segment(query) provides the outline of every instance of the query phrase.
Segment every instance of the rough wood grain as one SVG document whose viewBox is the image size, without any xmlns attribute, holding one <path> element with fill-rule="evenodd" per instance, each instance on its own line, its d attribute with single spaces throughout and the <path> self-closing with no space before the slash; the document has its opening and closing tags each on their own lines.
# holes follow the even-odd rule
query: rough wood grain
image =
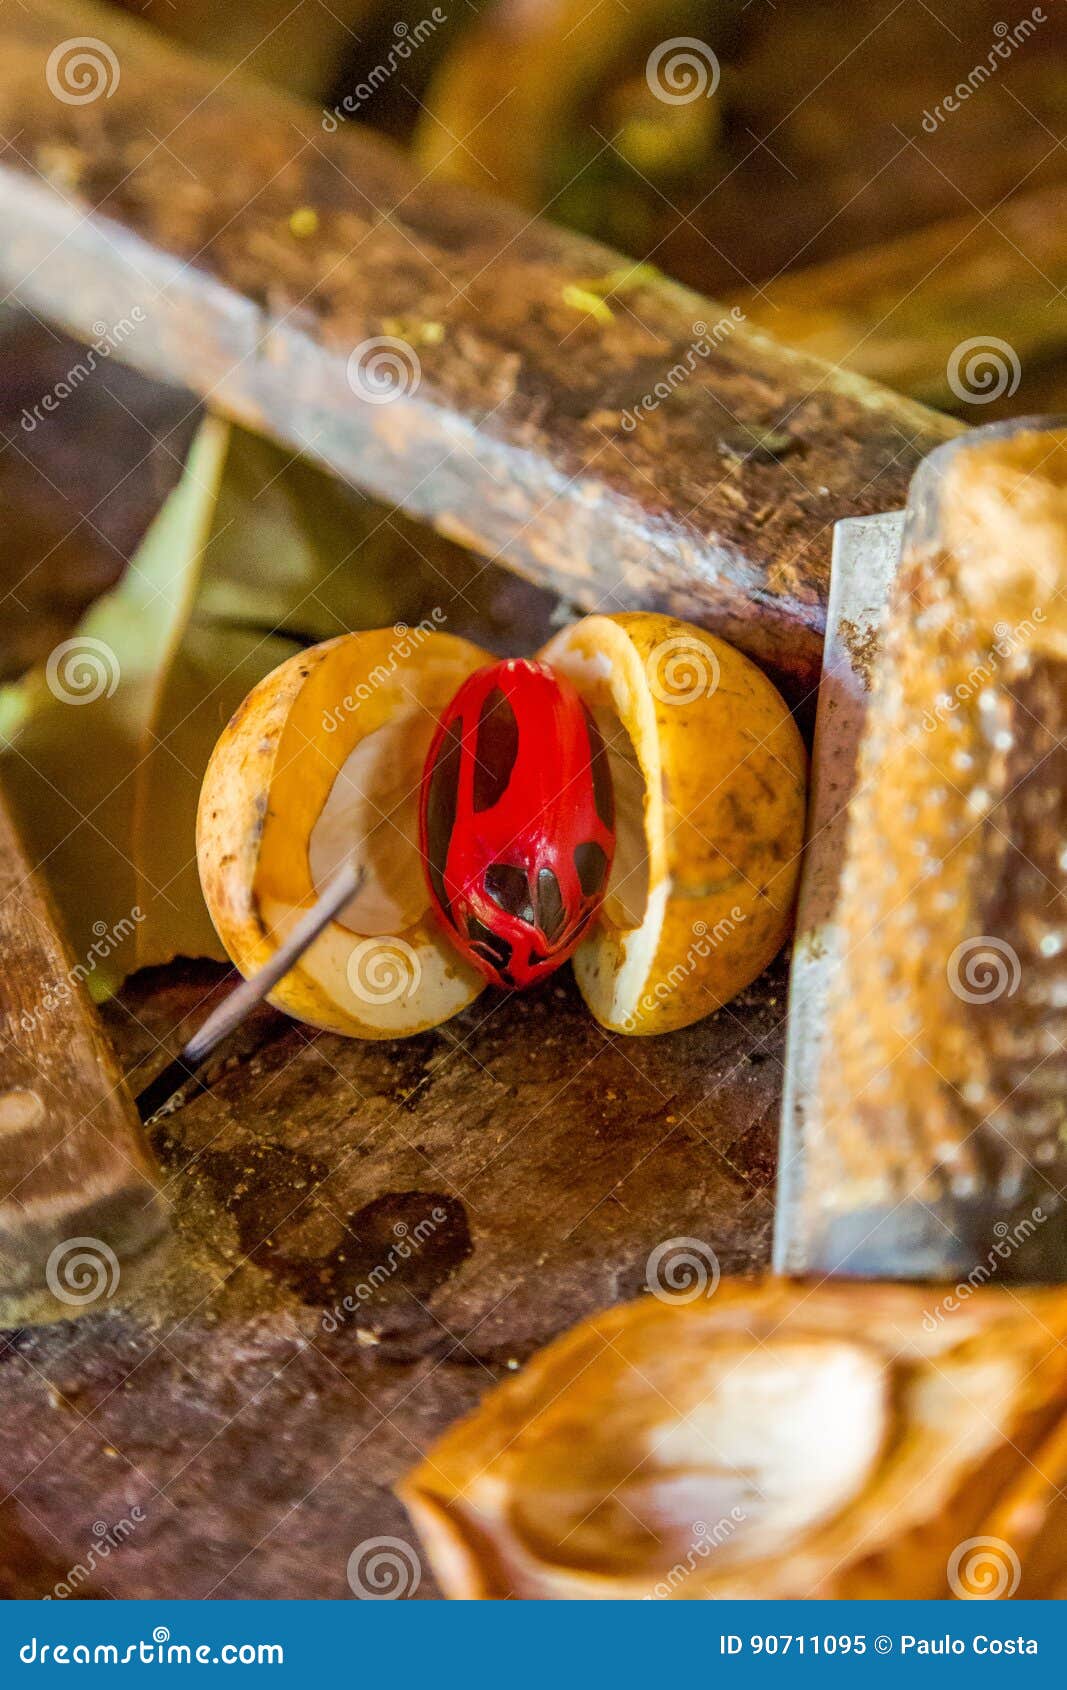
<svg viewBox="0 0 1067 1690">
<path fill-rule="evenodd" d="M 797 347 L 931 403 L 986 420 L 988 403 L 1015 398 L 1025 367 L 1057 356 L 1067 341 L 1067 187 L 1056 185 L 1021 195 L 999 208 L 995 224 L 969 212 L 868 250 L 780 276 L 738 298 L 750 320 Z M 966 342 L 972 351 L 954 360 L 954 353 Z M 993 338 L 1007 343 L 1007 350 L 989 345 Z M 1026 408 L 1022 393 L 1013 410 Z"/>
<path fill-rule="evenodd" d="M 678 1234 L 711 1240 L 726 1272 L 743 1272 L 767 1262 L 784 1006 L 784 970 L 778 965 L 742 1000 L 688 1032 L 642 1041 L 606 1036 L 588 1016 L 568 976 L 539 996 L 484 999 L 446 1027 L 404 1043 L 371 1045 L 313 1033 L 264 1008 L 183 1109 L 153 1128 L 177 1232 L 153 1283 L 78 1324 L 9 1335 L 0 1352 L 5 1414 L 0 1424 L 0 1591 L 41 1596 L 88 1556 L 94 1521 L 146 1516 L 119 1550 L 100 1561 L 78 1593 L 121 1596 L 346 1597 L 346 1559 L 360 1540 L 385 1533 L 416 1540 L 390 1487 L 484 1391 L 574 1319 L 641 1290 L 651 1249 Z M 105 1017 L 135 1084 L 161 1063 L 157 1040 L 172 1042 L 201 1018 L 229 976 L 206 964 L 139 975 Z M 405 1236 L 423 1242 L 405 1258 L 396 1247 Z M 425 1562 L 419 1597 L 436 1593 Z"/>
<path fill-rule="evenodd" d="M 0 796 L 0 1139 L 0 1292 L 14 1295 L 46 1288 L 59 1301 L 51 1312 L 69 1317 L 81 1305 L 86 1284 L 100 1279 L 110 1296 L 116 1291 L 122 1261 L 144 1249 L 162 1232 L 167 1214 L 157 1192 L 154 1166 L 122 1075 L 85 992 L 86 962 L 79 967 L 60 938 L 52 912 L 24 854 Z"/>
<path fill-rule="evenodd" d="M 144 30 L 94 6 L 47 0 L 31 13 L 7 9 L 0 20 L 5 75 L 0 94 L 0 194 L 9 235 L 0 254 L 0 278 L 39 313 L 80 333 L 140 306 L 146 321 L 115 352 L 154 375 L 181 381 L 229 414 L 318 458 L 340 474 L 586 605 L 662 607 L 712 626 L 765 663 L 796 697 L 811 686 L 819 667 L 831 523 L 839 516 L 900 505 L 915 460 L 954 428 L 952 422 L 765 340 L 712 303 L 656 276 L 637 275 L 593 314 L 572 291 L 628 268 L 606 249 L 416 172 L 389 146 L 350 128 L 326 134 L 317 112 L 161 44 Z M 71 105 L 51 96 L 44 72 L 56 42 L 81 33 L 104 38 L 122 66 L 116 86 L 90 103 Z M 398 342 L 407 369 L 390 404 L 361 402 L 347 376 L 353 350 L 383 334 Z"/>
</svg>

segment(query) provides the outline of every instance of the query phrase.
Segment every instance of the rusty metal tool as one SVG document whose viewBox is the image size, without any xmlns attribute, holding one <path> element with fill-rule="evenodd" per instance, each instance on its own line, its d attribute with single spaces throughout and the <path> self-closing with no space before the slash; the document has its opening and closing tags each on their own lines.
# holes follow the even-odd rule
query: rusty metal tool
<svg viewBox="0 0 1067 1690">
<path fill-rule="evenodd" d="M 150 1120 L 195 1076 L 214 1051 L 228 1038 L 299 960 L 311 944 L 359 891 L 365 877 L 365 869 L 349 861 L 339 870 L 310 909 L 302 917 L 268 962 L 254 975 L 240 982 L 206 1019 L 173 1060 L 140 1092 L 135 1102 L 142 1122 Z"/>
<path fill-rule="evenodd" d="M 824 667 L 817 712 L 809 828 L 792 967 L 774 1260 L 778 1272 L 945 1281 L 975 1273 L 1031 1281 L 1067 1279 L 1062 1015 L 1067 809 L 1062 751 L 1067 679 L 1059 632 L 1060 561 L 1067 553 L 1067 429 L 1059 419 L 1026 419 L 976 430 L 932 454 L 915 475 L 907 511 L 840 522 L 835 530 Z"/>
</svg>

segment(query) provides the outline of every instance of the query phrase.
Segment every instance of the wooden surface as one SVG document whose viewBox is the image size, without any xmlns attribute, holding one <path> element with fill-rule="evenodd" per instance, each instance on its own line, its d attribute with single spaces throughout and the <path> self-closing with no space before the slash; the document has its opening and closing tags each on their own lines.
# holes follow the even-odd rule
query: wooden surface
<svg viewBox="0 0 1067 1690">
<path fill-rule="evenodd" d="M 77 963 L 58 935 L 53 914 L 21 848 L 5 805 L 0 797 L 0 1169 L 0 1293 L 32 1292 L 45 1288 L 58 1300 L 54 1313 L 69 1317 L 82 1301 L 85 1274 L 114 1281 L 107 1296 L 117 1289 L 122 1261 L 147 1247 L 162 1232 L 167 1215 L 157 1193 L 155 1172 L 129 1092 L 83 985 L 92 958 Z"/>
<path fill-rule="evenodd" d="M 72 1325 L 9 1334 L 0 1356 L 5 1412 L 0 1427 L 0 1593 L 43 1595 L 90 1549 L 93 1521 L 146 1516 L 81 1593 L 118 1596 L 347 1597 L 346 1557 L 363 1538 L 389 1533 L 414 1540 L 390 1487 L 442 1430 L 543 1342 L 584 1314 L 641 1290 L 651 1249 L 676 1235 L 712 1239 L 725 1273 L 765 1264 L 769 1241 L 786 977 L 780 964 L 739 1001 L 693 1029 L 652 1041 L 607 1037 L 588 1016 L 569 979 L 526 999 L 491 994 L 444 1028 L 399 1044 L 363 1044 L 303 1029 L 266 1008 L 255 1015 L 231 1056 L 207 1071 L 205 1090 L 152 1130 L 175 1211 L 175 1243 L 143 1293 Z M 139 976 L 105 1015 L 135 1085 L 214 1000 L 223 971 L 205 964 Z M 436 1210 L 446 1216 L 421 1248 L 361 1300 L 357 1291 L 407 1226 L 411 1233 Z M 357 1311 L 328 1331 L 322 1320 L 347 1295 Z M 428 1568 L 418 1595 L 435 1594 Z"/>
<path fill-rule="evenodd" d="M 767 1264 L 786 980 L 780 963 L 738 1001 L 696 1029 L 655 1040 L 610 1039 L 593 1024 L 568 975 L 524 1003 L 489 997 L 449 1027 L 407 1043 L 366 1046 L 315 1034 L 266 1009 L 206 1075 L 206 1087 L 152 1130 L 175 1220 L 173 1241 L 151 1255 L 151 1273 L 124 1276 L 116 1294 L 67 1324 L 0 1332 L 0 1498 L 0 1592 L 45 1595 L 89 1558 L 95 1521 L 145 1520 L 77 1589 L 93 1595 L 347 1595 L 346 1556 L 363 1537 L 411 1531 L 389 1487 L 451 1421 L 542 1342 L 603 1303 L 640 1291 L 650 1249 L 676 1234 L 708 1238 L 730 1272 Z M 114 366 L 101 368 L 52 420 L 48 534 L 66 511 L 90 510 L 109 485 L 139 488 L 135 442 L 108 422 L 125 405 L 166 440 L 189 402 Z M 501 652 L 543 644 L 559 606 L 512 575 L 422 536 L 425 602 L 414 600 L 418 531 L 401 523 L 396 539 L 404 617 L 413 621 L 454 592 L 457 625 Z M 206 964 L 139 975 L 102 1015 L 134 1090 L 151 1078 L 206 1014 L 231 977 Z M 79 581 L 73 552 L 56 580 L 56 555 L 23 525 L 12 531 L 4 568 L 42 606 Z M 427 1246 L 328 1331 L 322 1318 L 374 1270 L 407 1226 L 412 1231 L 438 1206 L 446 1216 Z M 21 387 L 41 391 L 55 358 L 70 360 L 71 345 L 24 333 Z M 37 468 L 9 450 L 4 487 L 13 510 L 39 486 Z M 34 625 L 0 622 L 0 664 L 14 665 Z M 0 412 L 0 434 L 17 428 L 17 412 Z M 77 554 L 91 580 L 95 549 Z M 419 1594 L 435 1593 L 428 1567 Z"/>
<path fill-rule="evenodd" d="M 346 1556 L 366 1536 L 413 1534 L 389 1487 L 494 1380 L 585 1313 L 641 1290 L 650 1249 L 675 1235 L 709 1240 L 727 1273 L 764 1266 L 768 1258 L 786 974 L 780 961 L 740 1000 L 697 1028 L 650 1042 L 608 1038 L 589 1020 L 566 976 L 542 998 L 481 1003 L 449 1027 L 405 1045 L 360 1047 L 298 1028 L 265 1009 L 195 1097 L 154 1131 L 178 1228 L 153 1281 L 78 1322 L 0 1338 L 0 1592 L 47 1595 L 90 1555 L 94 1523 L 144 1515 L 131 1537 L 76 1588 L 85 1595 L 347 1596 Z M 211 74 L 187 60 L 147 59 L 110 13 L 50 5 L 2 11 L 0 190 L 19 211 L 0 261 L 22 275 L 65 234 L 64 255 L 36 273 L 31 303 L 68 324 L 144 300 L 152 328 L 123 354 L 212 393 L 228 409 L 403 498 L 447 528 L 587 603 L 670 603 L 746 642 L 799 679 L 817 648 L 831 518 L 901 502 L 910 463 L 951 425 L 747 335 L 733 335 L 633 437 L 612 430 L 611 415 L 634 403 L 692 341 L 693 296 L 662 284 L 615 299 L 610 324 L 590 322 L 561 300 L 565 284 L 602 275 L 616 260 L 586 243 L 427 181 L 365 134 L 326 136 L 306 109 Z M 819 163 L 833 78 L 788 127 L 813 141 L 787 190 L 754 218 L 751 165 L 708 201 L 726 287 L 745 230 L 776 265 L 826 223 L 811 258 L 924 216 L 913 173 L 873 172 L 871 189 L 836 215 L 832 185 L 884 132 L 837 119 L 842 174 L 829 180 Z M 225 980 L 216 968 L 180 966 L 136 978 L 105 1016 L 125 1069 L 141 1084 L 201 1019 Z M 414 335 L 426 319 L 446 326 L 440 345 L 419 345 L 424 384 L 411 400 L 360 411 L 343 380 L 350 346 L 398 321 Z M 42 97 L 46 45 L 84 30 L 122 45 L 123 81 L 110 100 L 74 109 Z M 765 55 L 762 83 L 743 85 L 754 111 L 793 105 L 825 44 L 822 6 L 789 25 L 810 31 L 811 51 Z M 429 1244 L 332 1331 L 323 1320 L 431 1204 L 445 1213 Z M 783 422 L 799 443 L 782 458 L 738 444 Z M 981 146 L 967 181 L 995 195 L 999 163 Z M 320 213 L 316 240 L 291 238 L 290 212 L 311 203 Z M 863 9 L 840 0 L 844 35 Z M 974 101 L 952 136 L 990 106 Z"/>
<path fill-rule="evenodd" d="M 988 420 L 987 405 L 997 399 L 1015 400 L 1016 415 L 1027 408 L 1020 386 L 1024 374 L 1064 350 L 1067 331 L 1067 186 L 1058 184 L 1019 195 L 999 209 L 995 224 L 967 212 L 868 250 L 784 274 L 738 298 L 752 322 L 811 353 L 978 422 Z M 956 347 L 973 340 L 977 352 L 986 347 L 986 361 L 969 380 L 964 360 L 951 375 Z M 1008 346 L 991 346 L 992 337 Z"/>
<path fill-rule="evenodd" d="M 732 326 L 664 403 L 626 432 L 621 420 L 724 318 L 724 308 L 656 277 L 626 289 L 604 322 L 568 300 L 565 290 L 618 270 L 618 255 L 478 196 L 421 177 L 391 147 L 351 128 L 327 135 L 317 112 L 160 44 L 146 31 L 94 6 L 46 0 L 31 13 L 6 8 L 0 19 L 0 131 L 14 139 L 0 159 L 0 188 L 9 234 L 0 253 L 0 278 L 38 313 L 83 335 L 140 307 L 146 319 L 115 355 L 210 397 L 214 406 L 316 457 L 353 481 L 586 605 L 661 607 L 712 626 L 764 662 L 797 699 L 818 674 L 831 526 L 836 517 L 900 505 L 915 461 L 954 427 L 947 420 Z M 57 38 L 102 35 L 121 59 L 121 79 L 110 96 L 79 106 L 57 101 L 47 89 L 44 66 Z M 370 337 L 407 333 L 416 344 L 422 379 L 386 405 L 359 402 L 345 376 L 350 353 Z M 294 237 L 288 219 L 301 207 L 318 215 L 314 234 Z"/>
</svg>

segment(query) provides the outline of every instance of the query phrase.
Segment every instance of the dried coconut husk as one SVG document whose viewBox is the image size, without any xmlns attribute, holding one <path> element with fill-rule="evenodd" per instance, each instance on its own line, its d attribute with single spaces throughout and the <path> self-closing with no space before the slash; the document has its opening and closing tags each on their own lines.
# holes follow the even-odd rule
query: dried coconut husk
<svg viewBox="0 0 1067 1690">
<path fill-rule="evenodd" d="M 601 1598 L 1062 1596 L 1067 1593 L 1067 1542 L 1060 1490 L 1067 1472 L 1067 1293 L 770 1281 L 727 1283 L 685 1305 L 650 1297 L 597 1315 L 545 1349 L 438 1442 L 400 1488 L 443 1588 L 453 1598 Z"/>
</svg>

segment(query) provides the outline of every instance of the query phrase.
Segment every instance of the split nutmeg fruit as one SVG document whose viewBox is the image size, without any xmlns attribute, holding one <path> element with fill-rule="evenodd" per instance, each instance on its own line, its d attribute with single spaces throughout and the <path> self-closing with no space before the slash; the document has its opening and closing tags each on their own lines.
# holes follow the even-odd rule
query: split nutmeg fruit
<svg viewBox="0 0 1067 1690">
<path fill-rule="evenodd" d="M 198 818 L 198 861 L 206 903 L 227 952 L 246 976 L 265 964 L 346 860 L 364 870 L 358 892 L 270 995 L 277 1008 L 314 1025 L 359 1038 L 395 1038 L 435 1027 L 471 1003 L 487 982 L 526 986 L 571 954 L 578 986 L 597 1021 L 615 1031 L 644 1034 L 685 1027 L 730 1000 L 765 968 L 789 933 L 803 831 L 806 761 L 800 736 L 778 691 L 746 657 L 705 631 L 659 614 L 589 616 L 558 634 L 535 660 L 496 661 L 473 644 L 441 631 L 388 629 L 341 636 L 293 657 L 258 684 L 222 734 L 205 775 Z"/>
</svg>

